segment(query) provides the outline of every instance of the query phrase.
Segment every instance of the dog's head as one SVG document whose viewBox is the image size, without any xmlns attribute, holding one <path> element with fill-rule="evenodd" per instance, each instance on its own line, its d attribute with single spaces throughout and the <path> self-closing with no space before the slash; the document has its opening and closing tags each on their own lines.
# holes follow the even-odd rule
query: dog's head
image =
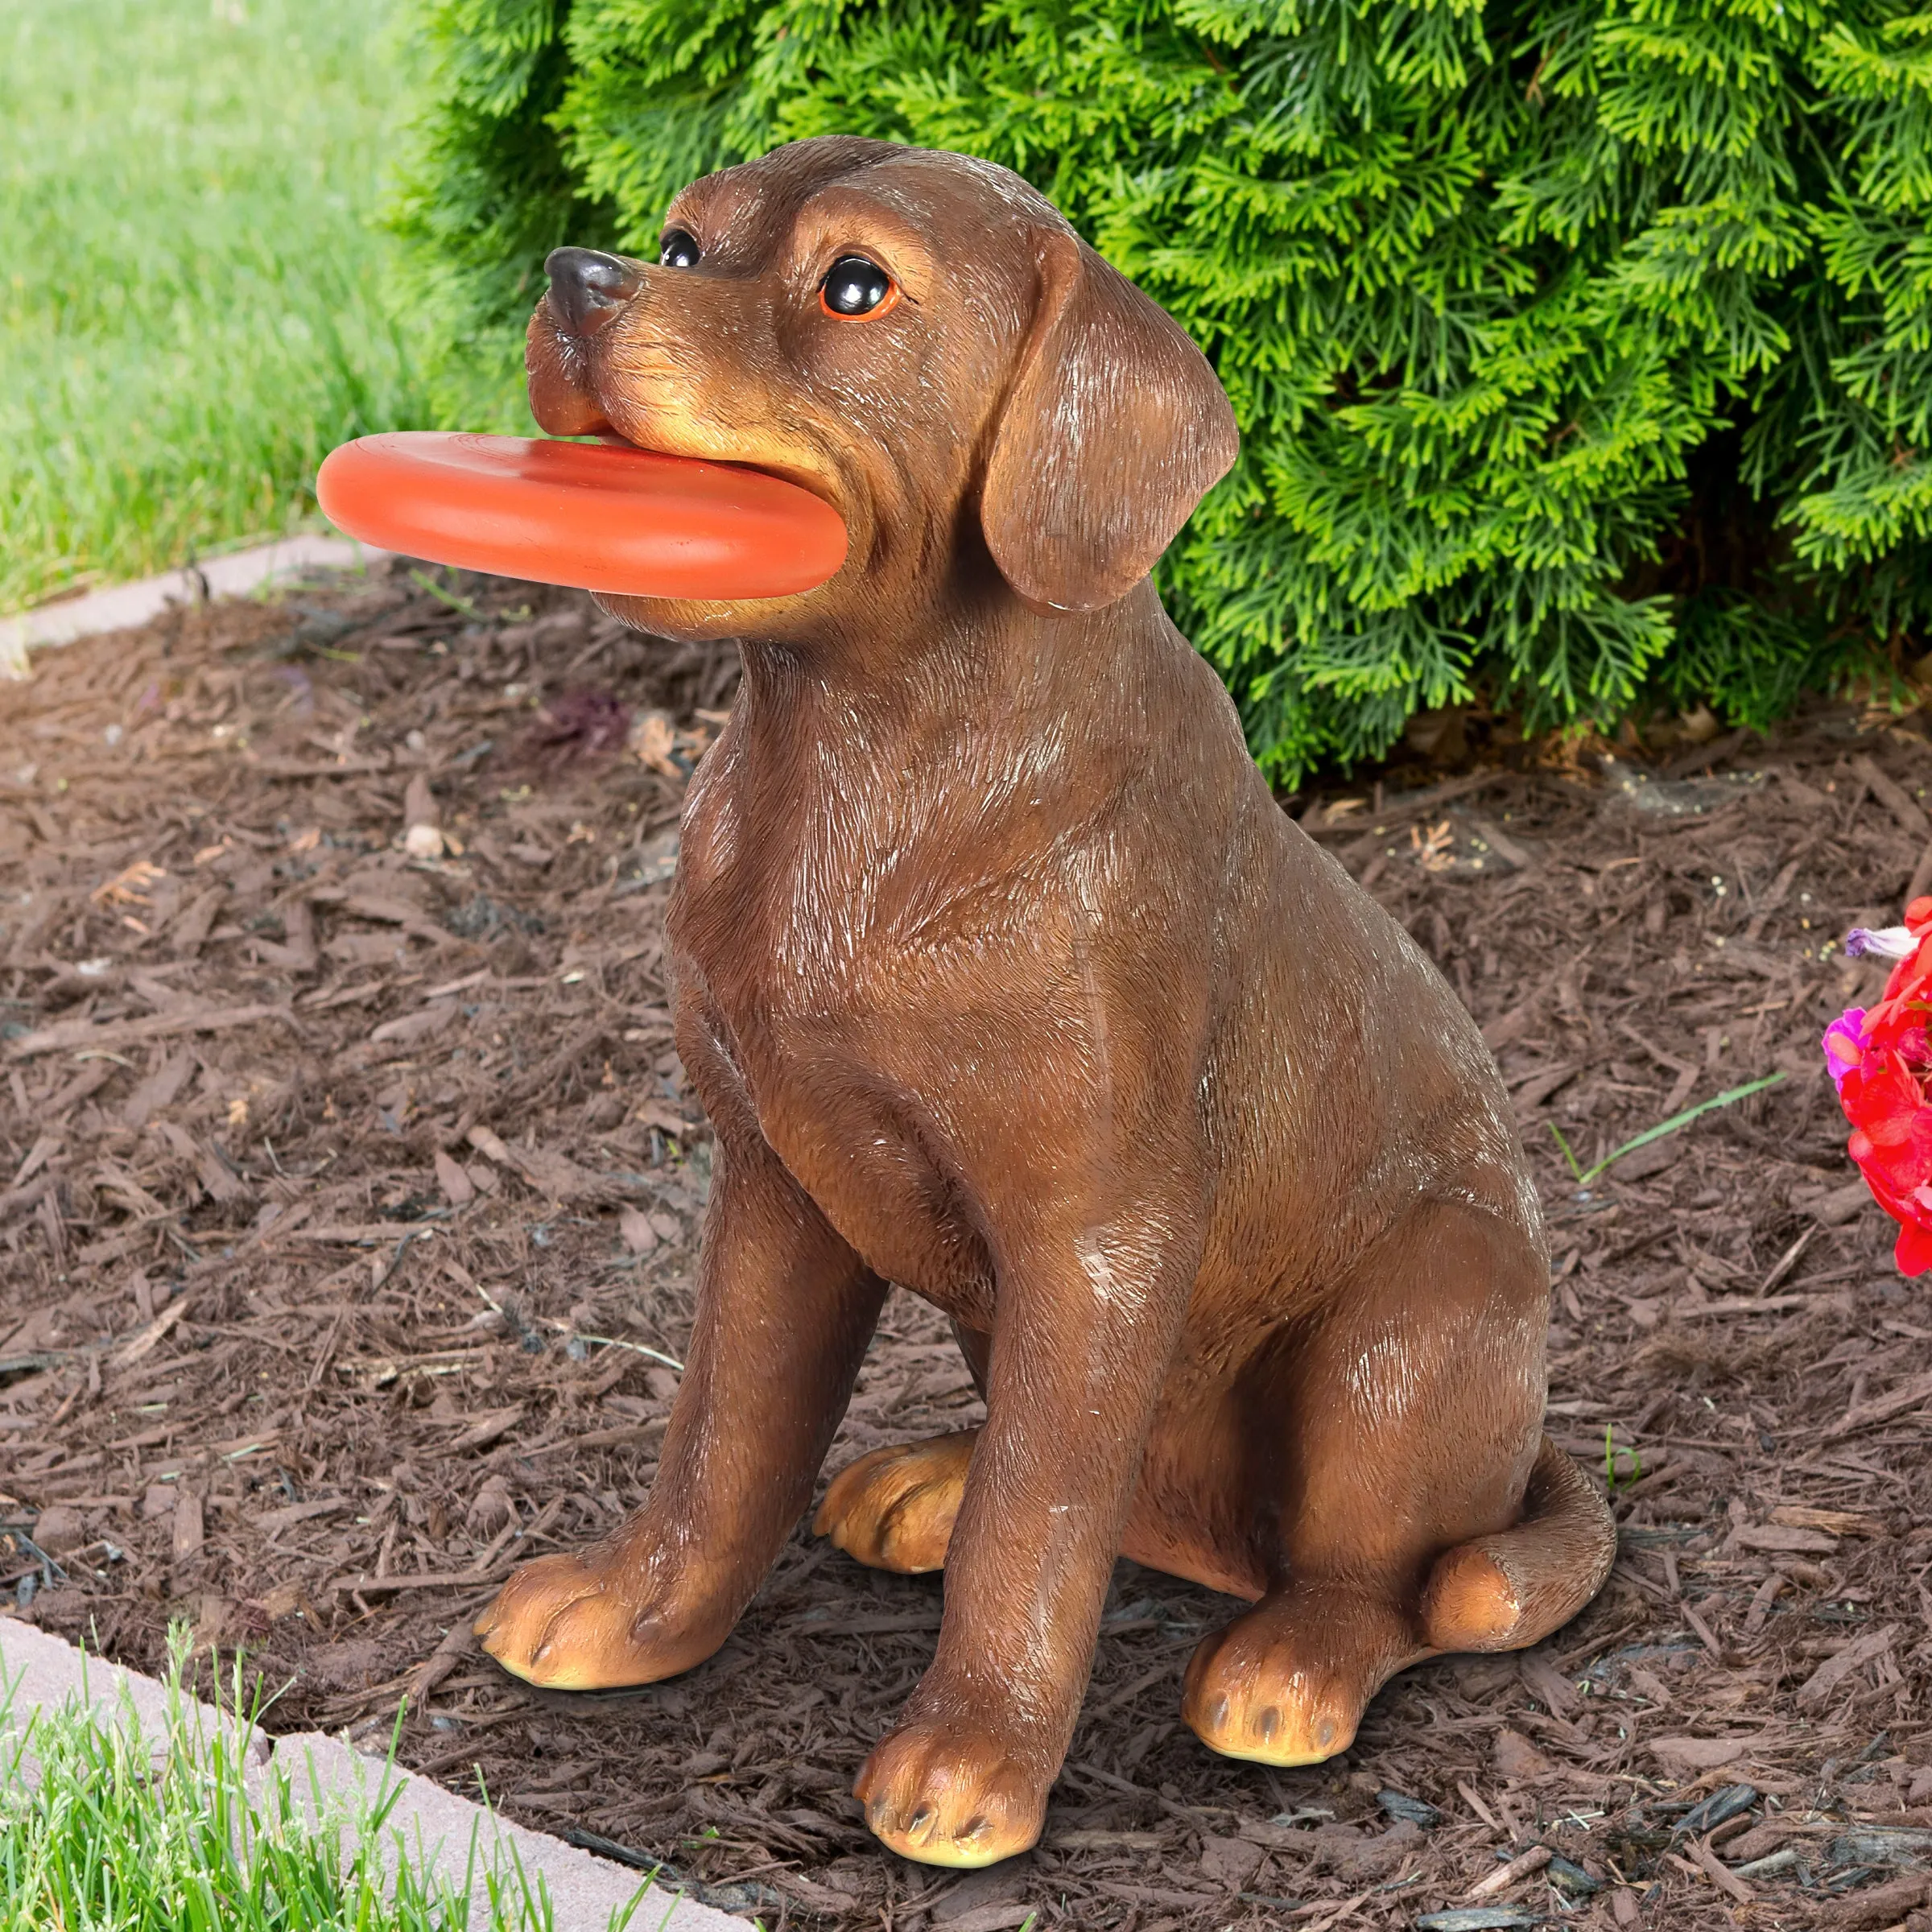
<svg viewBox="0 0 1932 1932">
<path fill-rule="evenodd" d="M 675 636 L 784 634 L 824 623 L 876 621 L 882 599 L 909 614 L 987 558 L 1015 594 L 1038 611 L 1092 611 L 1113 601 L 1143 578 L 1238 448 L 1232 411 L 1212 370 L 1186 334 L 1162 310 L 1086 246 L 1051 204 L 1010 171 L 962 156 L 842 137 L 804 141 L 696 182 L 669 208 L 656 264 L 568 248 L 549 258 L 550 288 L 530 324 L 528 357 L 531 409 L 549 434 L 607 433 L 664 453 L 753 464 L 803 485 L 840 511 L 852 540 L 846 565 L 828 585 L 800 596 L 739 605 L 607 598 L 613 612 L 645 629 Z"/>
</svg>

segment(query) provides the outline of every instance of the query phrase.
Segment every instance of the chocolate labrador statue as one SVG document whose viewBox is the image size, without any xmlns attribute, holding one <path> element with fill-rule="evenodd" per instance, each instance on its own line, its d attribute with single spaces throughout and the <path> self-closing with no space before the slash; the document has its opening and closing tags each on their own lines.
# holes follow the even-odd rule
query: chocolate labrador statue
<svg viewBox="0 0 1932 1932">
<path fill-rule="evenodd" d="M 720 1648 L 807 1503 L 891 1282 L 944 1311 L 987 1406 L 982 1427 L 866 1455 L 832 1483 L 815 1527 L 865 1564 L 907 1573 L 945 1568 L 944 1616 L 932 1666 L 856 1782 L 872 1831 L 895 1852 L 936 1865 L 983 1866 L 1032 1845 L 1075 1723 L 1117 1554 L 1252 1603 L 1196 1649 L 1185 1677 L 1184 1717 L 1213 1750 L 1286 1767 L 1340 1752 L 1391 1674 L 1435 1653 L 1525 1647 L 1568 1620 L 1601 1586 L 1615 1541 L 1605 1505 L 1541 1430 L 1549 1269 L 1536 1202 L 1497 1072 L 1471 1019 L 1409 936 L 1282 814 L 1250 758 L 1229 696 L 1165 614 L 1148 572 L 1238 448 L 1231 407 L 1189 337 L 1013 174 L 960 155 L 828 137 L 700 180 L 672 204 L 656 265 L 562 249 L 528 338 L 531 406 L 543 429 L 774 471 L 829 500 L 849 527 L 848 561 L 821 589 L 740 604 L 606 598 L 615 615 L 659 636 L 741 641 L 742 693 L 691 787 L 668 923 L 679 1048 L 716 1134 L 695 1328 L 648 1502 L 600 1543 L 522 1566 L 476 1627 L 516 1675 L 557 1689 L 638 1685 L 688 1670 Z"/>
</svg>

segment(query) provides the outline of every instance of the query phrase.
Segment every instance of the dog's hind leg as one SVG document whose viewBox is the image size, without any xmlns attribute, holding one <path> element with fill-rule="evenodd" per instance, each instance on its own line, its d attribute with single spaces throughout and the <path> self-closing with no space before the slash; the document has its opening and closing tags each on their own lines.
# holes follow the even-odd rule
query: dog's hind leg
<svg viewBox="0 0 1932 1932">
<path fill-rule="evenodd" d="M 1368 1251 L 1315 1319 L 1257 1364 L 1245 1390 L 1251 1506 L 1276 1525 L 1273 1576 L 1263 1600 L 1199 1648 L 1188 1670 L 1183 1715 L 1204 1741 L 1222 1753 L 1282 1765 L 1315 1762 L 1348 1748 L 1369 1699 L 1397 1670 L 1444 1649 L 1518 1647 L 1533 1642 L 1581 1607 L 1600 1585 L 1614 1542 L 1607 1509 L 1541 1434 L 1546 1269 L 1538 1245 L 1509 1216 L 1439 1199 L 1421 1204 Z"/>
</svg>

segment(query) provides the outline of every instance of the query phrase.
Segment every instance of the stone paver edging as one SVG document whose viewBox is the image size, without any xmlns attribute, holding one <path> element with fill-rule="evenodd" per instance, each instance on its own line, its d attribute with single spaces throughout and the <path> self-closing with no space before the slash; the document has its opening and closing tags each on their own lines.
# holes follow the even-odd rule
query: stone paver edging
<svg viewBox="0 0 1932 1932">
<path fill-rule="evenodd" d="M 343 537 L 308 534 L 216 556 L 189 568 L 45 605 L 0 621 L 0 678 L 27 675 L 27 651 L 35 647 L 63 644 L 106 631 L 147 624 L 171 602 L 192 602 L 213 597 L 248 594 L 267 584 L 317 569 L 361 568 L 387 554 Z"/>
<path fill-rule="evenodd" d="M 385 1776 L 403 1788 L 385 1828 L 386 1839 L 399 1830 L 412 1856 L 420 1846 L 425 1866 L 460 1886 L 473 1831 L 478 1852 L 472 1909 L 488 1905 L 481 1875 L 490 1865 L 508 1872 L 512 1848 L 534 1889 L 540 1873 L 553 1905 L 555 1932 L 606 1932 L 613 1913 L 625 1907 L 638 1892 L 641 1875 L 506 1820 L 422 1777 L 363 1756 L 336 1738 L 314 1732 L 270 1738 L 258 1730 L 249 1743 L 248 1760 L 262 1777 L 279 1769 L 299 1796 L 315 1789 L 349 1806 L 375 1794 Z M 151 1678 L 109 1664 L 14 1617 L 0 1616 L 0 1707 L 11 1702 L 6 1724 L 17 1731 L 35 1710 L 85 1706 L 104 1722 L 123 1723 L 130 1711 L 144 1738 L 164 1733 L 168 1708 L 167 1689 Z M 629 1932 L 746 1932 L 747 1921 L 652 1887 L 629 1919 Z M 181 1700 L 211 1736 L 216 1724 L 233 1725 L 209 1707 Z"/>
</svg>

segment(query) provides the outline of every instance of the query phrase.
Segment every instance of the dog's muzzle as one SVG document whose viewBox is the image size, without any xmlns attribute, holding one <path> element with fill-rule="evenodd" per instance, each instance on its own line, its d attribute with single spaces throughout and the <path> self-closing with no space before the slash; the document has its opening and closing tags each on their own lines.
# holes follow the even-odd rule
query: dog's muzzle
<svg viewBox="0 0 1932 1932">
<path fill-rule="evenodd" d="M 598 333 L 642 290 L 644 280 L 634 266 L 609 254 L 580 247 L 561 247 L 547 256 L 544 266 L 550 282 L 550 302 L 553 312 L 568 333 L 585 337 Z"/>
</svg>

